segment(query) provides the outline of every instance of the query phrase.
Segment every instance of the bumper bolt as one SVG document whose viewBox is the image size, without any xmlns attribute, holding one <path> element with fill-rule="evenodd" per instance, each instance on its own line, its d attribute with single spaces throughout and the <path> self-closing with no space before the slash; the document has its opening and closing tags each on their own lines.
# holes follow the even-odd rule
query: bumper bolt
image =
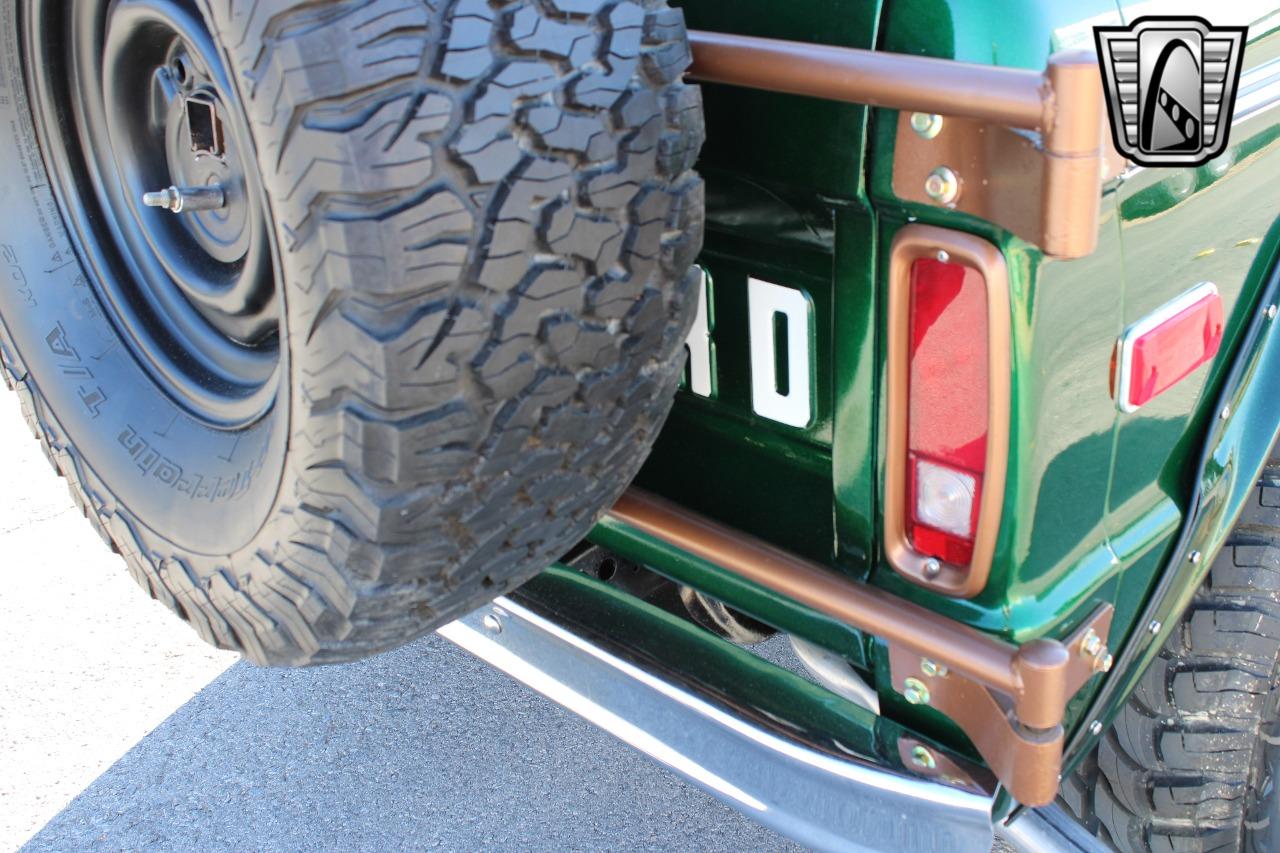
<svg viewBox="0 0 1280 853">
<path fill-rule="evenodd" d="M 921 661 L 921 670 L 926 676 L 933 677 L 945 677 L 949 671 L 945 665 L 939 664 L 932 660 L 924 657 Z"/>
<path fill-rule="evenodd" d="M 930 700 L 930 694 L 926 685 L 921 681 L 913 677 L 907 677 L 904 682 L 904 686 L 903 697 L 911 704 L 928 704 Z"/>
<path fill-rule="evenodd" d="M 910 122 L 912 129 L 921 137 L 925 139 L 933 139 L 941 132 L 943 125 L 943 119 L 941 115 L 916 112 L 911 115 Z"/>
<path fill-rule="evenodd" d="M 1103 730 L 1102 722 L 1095 720 L 1090 724 L 1089 729 L 1090 734 L 1097 736 L 1101 734 Z"/>
<path fill-rule="evenodd" d="M 1158 634 L 1162 627 L 1162 623 L 1157 620 L 1152 620 L 1148 626 L 1148 631 L 1152 634 Z"/>
<path fill-rule="evenodd" d="M 187 187 L 181 188 L 174 186 L 161 190 L 145 193 L 141 199 L 147 207 L 163 208 L 175 213 L 220 209 L 226 205 L 225 193 L 220 186 L 212 185 L 204 187 Z"/>
<path fill-rule="evenodd" d="M 1270 320 L 1274 320 L 1277 316 L 1278 310 L 1277 305 L 1274 304 L 1269 306 L 1266 310 L 1266 317 Z"/>
<path fill-rule="evenodd" d="M 922 745 L 918 745 L 912 748 L 911 754 L 912 762 L 918 767 L 931 770 L 936 768 L 936 761 L 929 749 Z"/>
<path fill-rule="evenodd" d="M 960 179 L 954 170 L 946 166 L 939 166 L 930 173 L 925 182 L 925 192 L 931 199 L 940 204 L 949 205 L 955 202 L 960 192 Z"/>
<path fill-rule="evenodd" d="M 1086 657 L 1096 657 L 1102 647 L 1102 643 L 1101 639 L 1095 631 L 1090 629 L 1082 639 L 1080 645 L 1080 654 Z"/>
<path fill-rule="evenodd" d="M 1108 672 L 1113 664 L 1113 658 L 1103 640 L 1094 630 L 1090 629 L 1081 640 L 1079 651 L 1083 657 L 1091 658 L 1092 669 L 1096 672 Z"/>
<path fill-rule="evenodd" d="M 487 631 L 493 634 L 500 634 L 502 631 L 502 624 L 500 618 L 494 613 L 488 613 L 482 619 L 482 624 Z"/>
</svg>

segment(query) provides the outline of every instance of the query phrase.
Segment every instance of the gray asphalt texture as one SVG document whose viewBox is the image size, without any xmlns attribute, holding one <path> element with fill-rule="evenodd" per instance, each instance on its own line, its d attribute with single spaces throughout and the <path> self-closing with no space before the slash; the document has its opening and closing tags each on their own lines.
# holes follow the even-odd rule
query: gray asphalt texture
<svg viewBox="0 0 1280 853">
<path fill-rule="evenodd" d="M 18 414 L 16 397 L 0 391 L 0 670 L 0 849 L 58 850 L 103 849 L 315 850 L 473 849 L 779 850 L 791 845 L 601 732 L 434 636 L 360 664 L 306 670 L 262 670 L 204 646 L 184 624 L 144 596 L 73 506 Z"/>
<path fill-rule="evenodd" d="M 68 850 L 100 843 L 113 848 L 297 849 L 437 847 L 447 849 L 673 849 L 735 850 L 782 847 L 780 840 L 557 708 L 434 638 L 364 664 L 303 672 L 269 672 L 238 663 L 135 746 L 34 836 L 28 850 Z"/>
</svg>

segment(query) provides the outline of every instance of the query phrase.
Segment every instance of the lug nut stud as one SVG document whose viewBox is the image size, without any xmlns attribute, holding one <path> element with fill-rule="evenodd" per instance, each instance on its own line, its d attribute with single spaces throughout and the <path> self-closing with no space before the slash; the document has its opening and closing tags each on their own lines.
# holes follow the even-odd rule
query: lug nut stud
<svg viewBox="0 0 1280 853">
<path fill-rule="evenodd" d="M 183 187 L 171 186 L 162 190 L 144 193 L 142 200 L 147 207 L 163 208 L 175 213 L 220 209 L 226 205 L 225 193 L 220 186 L 211 185 L 203 187 Z"/>
</svg>

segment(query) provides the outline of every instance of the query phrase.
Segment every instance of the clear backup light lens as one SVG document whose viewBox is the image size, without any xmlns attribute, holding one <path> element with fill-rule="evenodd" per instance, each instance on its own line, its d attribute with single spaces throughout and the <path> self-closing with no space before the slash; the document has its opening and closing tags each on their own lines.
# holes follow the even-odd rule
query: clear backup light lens
<svg viewBox="0 0 1280 853">
<path fill-rule="evenodd" d="M 973 519 L 977 484 L 974 476 L 951 468 L 919 459 L 916 464 L 916 487 L 915 520 L 920 523 L 965 539 L 973 537 Z"/>
</svg>

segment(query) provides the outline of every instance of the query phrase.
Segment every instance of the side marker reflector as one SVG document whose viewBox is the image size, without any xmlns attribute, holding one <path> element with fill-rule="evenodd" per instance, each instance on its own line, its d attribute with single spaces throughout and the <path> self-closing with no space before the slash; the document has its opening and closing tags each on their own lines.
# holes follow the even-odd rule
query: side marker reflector
<svg viewBox="0 0 1280 853">
<path fill-rule="evenodd" d="M 1203 282 L 1128 328 L 1119 343 L 1117 404 L 1122 411 L 1133 412 L 1183 379 L 1215 356 L 1222 342 L 1224 325 L 1222 300 L 1214 283 Z"/>
</svg>

